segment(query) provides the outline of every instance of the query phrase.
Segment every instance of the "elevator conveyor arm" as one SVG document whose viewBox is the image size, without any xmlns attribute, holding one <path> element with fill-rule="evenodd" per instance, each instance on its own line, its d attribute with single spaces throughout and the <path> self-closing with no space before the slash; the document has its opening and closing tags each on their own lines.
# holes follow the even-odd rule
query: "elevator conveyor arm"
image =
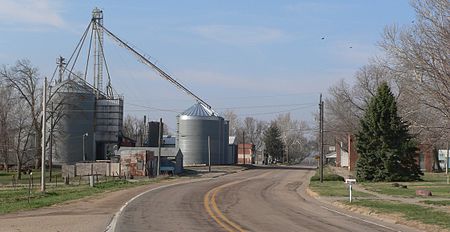
<svg viewBox="0 0 450 232">
<path fill-rule="evenodd" d="M 166 79 L 189 95 L 193 97 L 198 102 L 202 104 L 208 108 L 209 110 L 212 107 L 203 100 L 186 88 L 157 66 L 144 56 L 142 55 L 134 49 L 111 32 L 102 25 L 101 25 L 97 23 L 97 26 L 101 27 L 104 31 L 109 36 L 114 40 L 121 46 L 129 50 L 134 55 L 138 58 L 139 61 L 157 71 L 159 75 Z"/>
</svg>

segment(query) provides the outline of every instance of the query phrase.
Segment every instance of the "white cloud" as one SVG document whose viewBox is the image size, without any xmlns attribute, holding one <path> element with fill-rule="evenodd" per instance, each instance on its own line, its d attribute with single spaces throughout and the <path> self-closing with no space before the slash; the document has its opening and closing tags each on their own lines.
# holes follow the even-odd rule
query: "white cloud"
<svg viewBox="0 0 450 232">
<path fill-rule="evenodd" d="M 192 28 L 194 32 L 205 38 L 210 39 L 224 43 L 228 44 L 237 45 L 257 45 L 257 44 L 274 42 L 284 38 L 285 34 L 281 30 L 273 28 L 263 27 L 250 27 L 244 26 L 222 25 L 204 25 Z"/>
<path fill-rule="evenodd" d="M 1 0 L 0 5 L 0 21 L 4 24 L 14 25 L 18 24 L 21 26 L 30 26 L 34 27 L 39 26 L 45 26 L 56 27 L 60 28 L 65 26 L 66 24 L 60 15 L 58 11 L 58 6 L 53 3 L 55 3 L 48 0 L 41 0 L 37 1 L 33 0 Z"/>
</svg>

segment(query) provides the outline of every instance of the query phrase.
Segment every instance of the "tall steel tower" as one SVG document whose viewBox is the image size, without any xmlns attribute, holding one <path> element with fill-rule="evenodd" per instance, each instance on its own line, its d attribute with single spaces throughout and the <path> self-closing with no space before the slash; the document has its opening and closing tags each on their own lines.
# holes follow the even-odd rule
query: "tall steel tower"
<svg viewBox="0 0 450 232">
<path fill-rule="evenodd" d="M 98 98 L 100 95 L 100 91 L 103 91 L 103 64 L 104 60 L 103 51 L 103 11 L 95 7 L 92 13 L 92 19 L 95 23 L 93 25 L 93 33 L 92 31 L 94 37 L 93 42 L 94 68 L 94 87 L 96 90 L 96 94 Z"/>
</svg>

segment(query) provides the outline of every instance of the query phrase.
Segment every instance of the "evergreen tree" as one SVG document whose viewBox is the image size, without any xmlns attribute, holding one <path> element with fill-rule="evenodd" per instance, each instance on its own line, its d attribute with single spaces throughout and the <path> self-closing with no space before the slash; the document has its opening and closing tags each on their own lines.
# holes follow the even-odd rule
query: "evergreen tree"
<svg viewBox="0 0 450 232">
<path fill-rule="evenodd" d="M 356 167 L 358 181 L 402 181 L 419 180 L 422 173 L 415 159 L 417 148 L 415 141 L 409 133 L 408 128 L 408 124 L 401 119 L 397 113 L 397 108 L 395 99 L 387 83 L 382 83 L 377 90 L 376 94 L 370 101 L 363 117 L 360 122 L 361 126 L 357 136 L 357 149 L 359 156 Z"/>
<path fill-rule="evenodd" d="M 282 159 L 284 155 L 284 144 L 281 138 L 281 133 L 279 129 L 275 123 L 272 123 L 268 129 L 264 132 L 264 138 L 263 138 L 265 145 L 265 154 L 272 157 L 273 159 L 278 160 L 282 160 Z"/>
</svg>

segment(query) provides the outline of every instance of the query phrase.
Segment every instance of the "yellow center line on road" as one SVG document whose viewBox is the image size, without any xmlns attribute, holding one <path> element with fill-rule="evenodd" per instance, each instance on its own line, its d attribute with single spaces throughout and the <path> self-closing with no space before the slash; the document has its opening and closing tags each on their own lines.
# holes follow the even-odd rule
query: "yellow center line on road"
<svg viewBox="0 0 450 232">
<path fill-rule="evenodd" d="M 218 219 L 212 211 L 210 207 L 210 202 L 209 204 L 211 192 L 214 190 L 211 190 L 207 192 L 204 197 L 204 206 L 208 214 L 221 226 L 225 229 L 230 232 L 234 232 L 234 230 L 228 226 L 228 225 L 224 223 L 219 219 Z"/>
<path fill-rule="evenodd" d="M 217 193 L 223 188 L 243 182 L 248 180 L 262 177 L 267 175 L 272 172 L 268 172 L 257 176 L 243 180 L 236 181 L 224 184 L 214 188 L 207 192 L 204 197 L 204 205 L 205 209 L 210 216 L 221 226 L 228 232 L 236 232 L 234 231 L 242 232 L 246 231 L 237 224 L 228 219 L 220 210 L 217 205 L 216 200 Z"/>
</svg>

